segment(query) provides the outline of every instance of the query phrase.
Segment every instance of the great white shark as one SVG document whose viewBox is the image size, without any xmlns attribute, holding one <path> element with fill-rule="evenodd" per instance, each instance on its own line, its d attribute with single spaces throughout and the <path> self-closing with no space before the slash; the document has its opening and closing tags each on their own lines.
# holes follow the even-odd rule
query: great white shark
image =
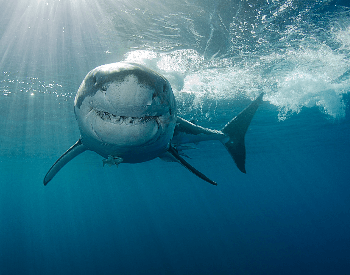
<svg viewBox="0 0 350 275">
<path fill-rule="evenodd" d="M 165 77 L 150 69 L 135 63 L 118 62 L 97 67 L 88 73 L 78 89 L 74 102 L 74 111 L 81 135 L 78 141 L 59 158 L 48 171 L 43 181 L 45 186 L 56 175 L 59 170 L 75 157 L 87 150 L 92 150 L 104 158 L 103 164 L 116 165 L 123 163 L 138 163 L 148 161 L 158 157 L 165 160 L 178 162 L 200 178 L 214 185 L 217 183 L 210 179 L 193 167 L 181 156 L 184 144 L 195 143 L 207 140 L 219 140 L 227 149 L 241 172 L 246 173 L 245 164 L 246 153 L 245 144 L 245 135 L 252 119 L 262 100 L 263 94 L 259 95 L 251 104 L 224 126 L 221 130 L 214 130 L 202 127 L 176 116 L 176 101 L 169 82 Z"/>
</svg>

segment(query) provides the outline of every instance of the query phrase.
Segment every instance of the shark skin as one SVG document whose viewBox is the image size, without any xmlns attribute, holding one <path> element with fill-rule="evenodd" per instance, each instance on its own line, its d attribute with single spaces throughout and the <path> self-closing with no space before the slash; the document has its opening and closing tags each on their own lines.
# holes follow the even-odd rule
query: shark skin
<svg viewBox="0 0 350 275">
<path fill-rule="evenodd" d="M 88 73 L 79 88 L 74 101 L 74 110 L 81 136 L 78 141 L 61 156 L 52 166 L 47 173 L 43 181 L 45 185 L 71 160 L 87 150 L 93 151 L 104 157 L 103 164 L 116 165 L 123 163 L 139 163 L 151 160 L 158 157 L 165 160 L 178 162 L 201 179 L 214 185 L 218 185 L 189 164 L 181 155 L 187 144 L 196 143 L 208 140 L 219 140 L 226 148 L 232 157 L 240 171 L 246 174 L 245 165 L 246 153 L 244 139 L 249 125 L 255 113 L 263 99 L 263 93 L 258 96 L 251 104 L 235 117 L 220 130 L 214 130 L 196 125 L 182 118 L 176 116 L 176 101 L 168 80 L 158 73 L 138 64 L 121 62 L 98 66 Z"/>
</svg>

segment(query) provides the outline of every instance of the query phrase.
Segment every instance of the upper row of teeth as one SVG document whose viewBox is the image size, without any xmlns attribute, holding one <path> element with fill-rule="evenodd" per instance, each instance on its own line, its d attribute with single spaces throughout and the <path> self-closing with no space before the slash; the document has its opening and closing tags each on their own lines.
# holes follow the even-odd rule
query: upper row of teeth
<svg viewBox="0 0 350 275">
<path fill-rule="evenodd" d="M 105 119 L 109 120 L 114 123 L 119 123 L 119 124 L 123 123 L 128 124 L 133 124 L 138 123 L 147 122 L 155 118 L 151 116 L 140 117 L 136 117 L 118 116 L 107 112 L 101 111 L 96 111 L 97 115 L 101 117 L 102 119 L 107 120 Z"/>
</svg>

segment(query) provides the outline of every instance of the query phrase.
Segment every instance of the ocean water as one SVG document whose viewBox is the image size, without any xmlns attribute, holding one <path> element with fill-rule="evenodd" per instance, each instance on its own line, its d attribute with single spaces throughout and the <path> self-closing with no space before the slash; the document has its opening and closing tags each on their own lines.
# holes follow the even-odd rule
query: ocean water
<svg viewBox="0 0 350 275">
<path fill-rule="evenodd" d="M 80 0 L 0 0 L 0 270 L 0 274 L 348 274 L 350 270 L 350 116 L 349 111 L 350 89 L 350 6 L 348 1 L 256 0 L 239 1 L 189 0 L 110 1 Z M 80 137 L 73 111 L 74 96 L 85 75 L 96 66 L 124 60 L 141 63 L 159 72 L 169 79 L 177 100 L 178 115 L 206 127 L 220 129 L 263 91 L 264 99 L 246 134 L 247 160 L 247 174 L 242 174 L 219 142 L 203 142 L 187 152 L 190 163 L 219 184 L 213 186 L 201 180 L 176 163 L 167 163 L 159 159 L 139 164 L 122 164 L 117 167 L 103 167 L 101 157 L 92 152 L 85 152 L 66 165 L 46 187 L 42 182 L 48 168 Z"/>
</svg>

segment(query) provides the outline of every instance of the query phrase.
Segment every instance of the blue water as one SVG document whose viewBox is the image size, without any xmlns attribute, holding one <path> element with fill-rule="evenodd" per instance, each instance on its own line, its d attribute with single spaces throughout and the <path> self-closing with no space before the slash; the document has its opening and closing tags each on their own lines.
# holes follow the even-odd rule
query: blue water
<svg viewBox="0 0 350 275">
<path fill-rule="evenodd" d="M 0 274 L 348 274 L 350 270 L 350 107 L 350 11 L 348 1 L 261 1 L 158 1 L 104 1 L 2 0 L 0 15 L 0 250 Z M 167 163 L 158 159 L 140 164 L 122 164 L 117 167 L 103 167 L 101 157 L 92 152 L 86 152 L 72 161 L 46 186 L 42 184 L 43 178 L 55 160 L 79 138 L 79 131 L 73 114 L 73 101 L 76 91 L 87 72 L 97 66 L 122 60 L 139 62 L 165 75 L 171 83 L 177 100 L 179 115 L 206 127 L 219 129 L 263 91 L 265 95 L 246 135 L 247 157 L 247 174 L 240 173 L 223 146 L 216 142 L 206 142 L 187 152 L 193 165 L 219 184 L 215 187 L 201 180 L 176 163 Z"/>
</svg>

